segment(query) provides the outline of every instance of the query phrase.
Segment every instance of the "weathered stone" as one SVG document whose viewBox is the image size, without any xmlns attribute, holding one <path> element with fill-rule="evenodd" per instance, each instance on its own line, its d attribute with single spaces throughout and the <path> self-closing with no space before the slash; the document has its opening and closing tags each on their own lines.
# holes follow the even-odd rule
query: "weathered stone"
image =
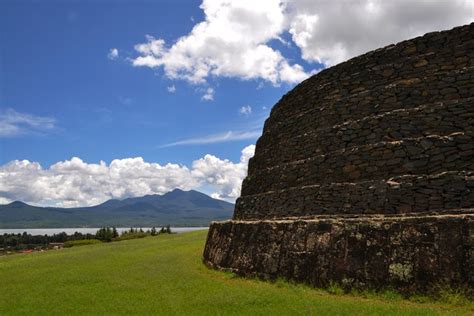
<svg viewBox="0 0 474 316">
<path fill-rule="evenodd" d="M 415 68 L 426 66 L 428 63 L 429 62 L 425 59 L 421 59 L 417 61 L 414 65 Z"/>
<path fill-rule="evenodd" d="M 388 77 L 392 75 L 394 72 L 394 70 L 389 68 L 388 68 L 383 71 L 383 75 L 384 77 Z"/>
<path fill-rule="evenodd" d="M 329 217 L 317 219 L 295 220 L 269 220 L 249 222 L 231 221 L 211 225 L 204 254 L 205 262 L 212 267 L 228 270 L 244 276 L 256 276 L 266 279 L 274 279 L 284 277 L 318 286 L 326 286 L 333 282 L 338 282 L 346 287 L 381 288 L 392 287 L 408 291 L 425 291 L 439 283 L 461 286 L 473 281 L 474 273 L 472 267 L 473 253 L 465 250 L 474 248 L 474 214 L 457 216 L 447 215 L 438 215 L 414 217 L 367 216 L 354 218 L 345 218 Z M 452 236 L 466 231 L 466 235 Z M 457 245 L 463 244 L 464 248 Z"/>
<path fill-rule="evenodd" d="M 403 53 L 407 54 L 407 55 L 416 53 L 417 51 L 417 46 L 415 45 L 410 45 L 403 49 Z"/>
<path fill-rule="evenodd" d="M 262 137 L 258 140 L 254 157 L 249 161 L 248 174 L 242 185 L 242 195 L 236 202 L 233 221 L 211 224 L 204 254 L 204 262 L 212 267 L 231 270 L 243 275 L 261 277 L 267 279 L 282 277 L 321 286 L 337 281 L 346 287 L 392 287 L 409 291 L 425 291 L 438 284 L 474 288 L 474 58 L 474 23 L 448 31 L 433 33 L 368 53 L 322 71 L 298 85 L 276 104 L 265 124 Z"/>
</svg>

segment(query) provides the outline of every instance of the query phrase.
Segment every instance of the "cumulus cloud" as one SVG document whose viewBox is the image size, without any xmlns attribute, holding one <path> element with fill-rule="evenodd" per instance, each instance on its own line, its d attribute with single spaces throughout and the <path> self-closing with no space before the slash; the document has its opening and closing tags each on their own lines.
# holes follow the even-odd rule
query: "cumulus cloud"
<svg viewBox="0 0 474 316">
<path fill-rule="evenodd" d="M 234 163 L 226 159 L 223 160 L 209 154 L 202 158 L 193 162 L 192 175 L 197 178 L 201 179 L 208 184 L 219 188 L 219 190 L 211 194 L 212 197 L 220 199 L 234 200 L 240 196 L 241 184 L 247 173 L 248 160 L 254 155 L 255 147 L 253 144 L 243 149 L 239 163 Z"/>
<path fill-rule="evenodd" d="M 471 0 L 437 0 L 431 1 L 391 0 L 331 1 L 323 0 L 299 0 L 287 2 L 286 14 L 288 22 L 288 29 L 294 42 L 301 50 L 303 58 L 308 61 L 317 61 L 328 66 L 333 65 L 373 49 L 423 34 L 427 32 L 441 30 L 468 23 L 474 21 L 474 6 Z"/>
<path fill-rule="evenodd" d="M 210 101 L 214 100 L 214 92 L 215 92 L 213 88 L 207 88 L 205 91 L 205 92 L 201 99 L 205 101 Z"/>
<path fill-rule="evenodd" d="M 112 48 L 111 50 L 110 48 L 108 55 L 107 53 L 107 58 L 111 60 L 114 60 L 118 58 L 119 54 L 119 52 L 117 48 Z"/>
<path fill-rule="evenodd" d="M 200 7 L 204 12 L 205 20 L 195 25 L 190 33 L 180 38 L 170 46 L 162 39 L 157 39 L 151 36 L 147 36 L 147 42 L 135 46 L 136 51 L 141 55 L 133 60 L 133 66 L 163 67 L 166 76 L 173 79 L 183 79 L 193 83 L 204 83 L 209 76 L 236 77 L 246 79 L 263 79 L 276 84 L 282 82 L 295 82 L 300 81 L 309 75 L 297 64 L 292 65 L 282 55 L 279 51 L 271 47 L 268 43 L 272 40 L 279 39 L 286 26 L 284 10 L 285 5 L 278 0 L 258 1 L 244 0 L 240 1 L 218 0 L 204 0 Z"/>
<path fill-rule="evenodd" d="M 232 77 L 244 79 L 262 79 L 276 85 L 282 82 L 295 83 L 307 78 L 315 69 L 305 69 L 299 64 L 290 62 L 271 42 L 278 41 L 286 45 L 296 45 L 301 50 L 301 58 L 308 62 L 316 62 L 330 66 L 370 50 L 431 31 L 446 29 L 474 21 L 474 6 L 471 0 L 360 0 L 356 1 L 300 0 L 233 1 L 229 0 L 204 0 L 200 7 L 204 12 L 204 21 L 197 23 L 190 33 L 179 38 L 171 44 L 148 35 L 146 42 L 134 46 L 139 55 L 133 59 L 133 65 L 153 68 L 162 67 L 166 76 L 173 79 L 183 79 L 195 84 L 204 83 L 210 77 Z M 288 42 L 282 39 L 288 33 L 292 39 Z"/>
<path fill-rule="evenodd" d="M 239 112 L 240 114 L 248 116 L 249 115 L 252 113 L 252 109 L 250 105 L 246 105 L 248 106 L 242 106 L 239 110 Z"/>
<path fill-rule="evenodd" d="M 97 164 L 85 162 L 79 158 L 75 157 L 69 160 L 58 162 L 47 168 L 43 168 L 39 163 L 26 160 L 14 160 L 0 167 L 0 201 L 4 203 L 19 200 L 38 205 L 73 206 L 85 206 L 98 204 L 112 198 L 120 199 L 151 194 L 162 194 L 177 188 L 185 190 L 198 189 L 204 185 L 209 186 L 214 189 L 213 196 L 232 201 L 239 196 L 241 183 L 247 172 L 247 162 L 254 152 L 254 146 L 252 145 L 243 149 L 240 161 L 236 163 L 210 155 L 206 155 L 202 158 L 193 162 L 191 169 L 186 166 L 170 163 L 163 165 L 147 162 L 140 157 L 113 160 L 109 165 L 102 161 Z"/>
<path fill-rule="evenodd" d="M 26 134 L 35 133 L 42 133 L 53 130 L 56 125 L 56 120 L 53 118 L 33 115 L 24 113 L 20 113 L 12 109 L 8 109 L 0 113 L 0 137 L 13 137 Z"/>
<path fill-rule="evenodd" d="M 168 86 L 167 89 L 168 92 L 172 93 L 176 92 L 176 88 L 175 85 L 170 85 L 172 86 Z"/>
</svg>

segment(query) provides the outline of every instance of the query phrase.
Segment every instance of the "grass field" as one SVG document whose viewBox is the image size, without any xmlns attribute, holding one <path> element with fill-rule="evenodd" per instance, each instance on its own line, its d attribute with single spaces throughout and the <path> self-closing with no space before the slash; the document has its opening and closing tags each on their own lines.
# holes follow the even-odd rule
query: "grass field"
<svg viewBox="0 0 474 316">
<path fill-rule="evenodd" d="M 104 244 L 90 245 L 40 253 L 0 257 L 0 315 L 25 314 L 55 314 L 59 315 L 82 314 L 94 315 L 105 314 L 134 314 L 209 315 L 233 314 L 254 315 L 447 315 L 474 315 L 474 308 L 472 304 L 417 303 L 395 297 L 391 299 L 382 297 L 366 298 L 349 295 L 332 295 L 325 291 L 283 282 L 272 283 L 235 277 L 231 274 L 208 269 L 200 262 L 206 235 L 205 230 L 183 234 L 162 236 Z"/>
</svg>

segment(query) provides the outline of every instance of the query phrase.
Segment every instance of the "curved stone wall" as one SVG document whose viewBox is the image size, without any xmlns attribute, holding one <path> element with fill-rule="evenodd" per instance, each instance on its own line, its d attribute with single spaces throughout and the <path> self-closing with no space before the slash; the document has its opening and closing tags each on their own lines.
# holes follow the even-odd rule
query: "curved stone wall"
<svg viewBox="0 0 474 316">
<path fill-rule="evenodd" d="M 355 213 L 404 213 L 414 211 L 429 211 L 465 207 L 459 200 L 471 200 L 472 179 L 460 175 L 459 181 L 466 181 L 465 189 L 452 194 L 440 195 L 453 179 L 456 171 L 474 171 L 474 57 L 474 34 L 470 25 L 447 32 L 437 32 L 371 52 L 325 70 L 300 84 L 277 103 L 265 124 L 262 137 L 257 142 L 255 157 L 251 159 L 247 178 L 243 182 L 241 198 L 237 202 L 234 219 L 253 219 L 284 218 L 290 215 L 307 216 L 328 213 Z M 385 201 L 368 207 L 373 190 L 365 187 L 368 182 L 375 182 L 380 187 L 389 187 L 378 199 Z M 450 171 L 450 177 L 438 177 L 448 182 L 426 189 L 423 181 L 412 181 L 418 177 L 427 178 Z M 398 185 L 412 189 L 403 191 L 405 200 L 412 197 L 413 203 L 402 203 L 392 191 L 393 177 L 404 182 Z M 424 200 L 414 198 L 421 192 L 430 190 L 432 196 L 442 196 L 436 203 L 433 199 L 431 205 Z M 341 204 L 341 199 L 324 200 L 324 196 L 343 197 L 346 193 L 351 195 Z"/>
<path fill-rule="evenodd" d="M 241 222 L 227 222 L 211 226 L 204 254 L 205 261 L 209 266 L 232 271 L 242 275 L 271 279 L 278 276 L 323 287 L 333 282 L 340 283 L 343 287 L 397 288 L 409 292 L 427 291 L 436 286 L 465 286 L 472 291 L 474 282 L 474 259 L 472 243 L 469 249 L 470 255 L 466 255 L 466 240 L 473 241 L 474 227 L 474 216 L 435 215 L 422 217 L 356 217 L 342 220 L 336 217 L 302 220 L 284 220 Z"/>
<path fill-rule="evenodd" d="M 412 290 L 426 290 L 436 282 L 451 285 L 466 285 L 474 289 L 474 23 L 447 31 L 432 33 L 367 53 L 325 70 L 304 81 L 284 96 L 273 108 L 256 147 L 255 155 L 249 162 L 248 174 L 242 185 L 242 196 L 237 200 L 233 221 L 211 224 L 203 259 L 209 266 L 231 270 L 243 275 L 255 275 L 266 278 L 284 277 L 323 286 L 335 280 L 345 286 L 381 287 L 390 286 Z"/>
</svg>

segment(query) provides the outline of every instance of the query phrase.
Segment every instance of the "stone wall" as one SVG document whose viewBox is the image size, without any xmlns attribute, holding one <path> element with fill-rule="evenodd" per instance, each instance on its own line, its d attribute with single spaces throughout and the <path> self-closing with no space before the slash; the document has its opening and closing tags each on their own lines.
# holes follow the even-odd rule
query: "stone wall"
<svg viewBox="0 0 474 316">
<path fill-rule="evenodd" d="M 280 276 L 321 286 L 333 281 L 349 286 L 394 287 L 411 290 L 425 290 L 437 283 L 474 286 L 474 23 L 447 31 L 432 33 L 367 53 L 325 70 L 304 81 L 284 96 L 273 108 L 256 146 L 255 156 L 249 161 L 248 174 L 242 185 L 242 193 L 236 204 L 233 221 L 211 224 L 203 260 L 210 266 L 232 270 L 241 274 L 272 278 Z"/>
<path fill-rule="evenodd" d="M 237 201 L 234 218 L 240 220 L 252 220 L 303 216 L 335 214 L 401 214 L 425 212 L 452 213 L 463 212 L 462 209 L 471 208 L 474 197 L 474 172 L 454 171 L 431 175 L 415 176 L 406 175 L 391 178 L 387 181 L 383 180 L 372 180 L 355 183 L 330 183 L 326 185 L 312 185 L 272 191 L 243 197 Z"/>
<path fill-rule="evenodd" d="M 432 135 L 418 138 L 406 138 L 400 141 L 382 142 L 358 146 L 309 157 L 304 159 L 283 163 L 269 167 L 256 169 L 245 178 L 242 189 L 242 196 L 279 189 L 291 187 L 300 187 L 306 185 L 318 183 L 339 182 L 349 181 L 353 182 L 371 179 L 387 179 L 392 176 L 397 176 L 407 174 L 429 174 L 447 171 L 464 170 L 474 170 L 474 135 L 461 132 L 445 136 Z"/>
<path fill-rule="evenodd" d="M 350 120 L 332 126 L 314 129 L 309 127 L 301 134 L 296 134 L 292 137 L 287 137 L 281 133 L 277 134 L 264 133 L 258 142 L 260 149 L 257 158 L 253 159 L 252 168 L 258 168 L 257 163 L 261 165 L 270 165 L 303 159 L 309 156 L 321 154 L 377 142 L 402 140 L 406 138 L 418 138 L 431 135 L 447 135 L 468 130 L 472 125 L 473 114 L 469 112 L 474 106 L 474 96 L 461 100 L 453 100 L 422 105 L 417 107 L 406 109 L 399 109 L 370 116 L 355 120 Z M 273 153 L 270 148 L 279 148 L 278 156 Z"/>
<path fill-rule="evenodd" d="M 255 155 L 250 161 L 248 174 L 242 186 L 242 196 L 237 202 L 235 219 L 284 217 L 289 214 L 310 215 L 331 212 L 369 212 L 393 213 L 395 209 L 427 211 L 463 207 L 459 199 L 466 200 L 470 195 L 469 187 L 462 193 L 441 195 L 448 184 L 438 183 L 438 187 L 413 187 L 424 181 L 410 181 L 415 177 L 402 177 L 412 175 L 426 178 L 446 172 L 474 171 L 474 27 L 473 24 L 449 31 L 433 33 L 368 53 L 323 71 L 300 84 L 276 104 L 265 124 L 262 137 L 258 140 Z M 389 192 L 377 195 L 379 199 L 390 199 L 381 203 L 366 199 L 374 190 L 367 183 L 375 183 L 377 188 L 384 187 L 384 183 L 392 183 L 393 176 L 408 182 L 400 184 L 405 188 L 412 187 L 403 191 L 405 200 L 415 202 L 420 191 L 433 190 L 432 206 L 422 200 L 408 208 L 407 203 L 397 206 L 399 199 Z M 325 200 L 332 194 L 341 198 L 350 193 L 350 200 L 341 204 L 341 199 Z M 304 198 L 295 191 L 305 191 Z"/>
<path fill-rule="evenodd" d="M 312 220 L 286 220 L 243 222 L 226 222 L 211 226 L 208 239 L 212 241 L 207 243 L 204 254 L 207 263 L 212 267 L 223 268 L 245 276 L 255 276 L 266 279 L 281 277 L 322 287 L 326 286 L 331 282 L 336 282 L 346 287 L 396 288 L 409 292 L 429 291 L 434 284 L 461 286 L 474 283 L 474 214 L 459 216 L 391 217 L 379 218 L 375 216 L 349 219 L 331 218 Z"/>
</svg>

